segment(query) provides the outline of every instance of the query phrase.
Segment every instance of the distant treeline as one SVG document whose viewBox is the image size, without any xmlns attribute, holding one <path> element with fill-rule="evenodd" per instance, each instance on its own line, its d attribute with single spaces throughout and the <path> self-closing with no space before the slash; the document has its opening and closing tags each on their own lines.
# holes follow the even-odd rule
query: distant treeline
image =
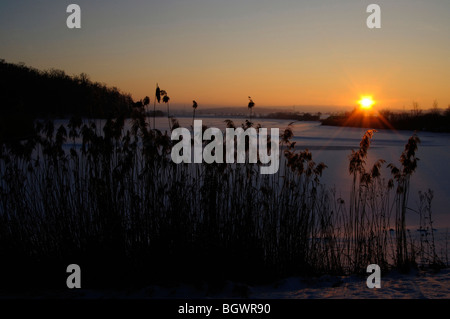
<svg viewBox="0 0 450 319">
<path fill-rule="evenodd" d="M 356 110 L 339 115 L 333 115 L 321 121 L 322 125 L 358 127 L 380 129 L 412 130 L 436 132 L 450 132 L 450 107 L 445 110 L 433 109 L 428 112 L 424 112 L 420 110 L 416 110 L 409 112 L 403 112 L 397 113 L 387 110 L 380 111 L 379 116 L 372 115 L 370 116 Z"/>
<path fill-rule="evenodd" d="M 320 112 L 315 115 L 313 115 L 309 113 L 287 112 L 274 112 L 260 117 L 263 118 L 280 119 L 284 119 L 302 121 L 319 121 L 321 116 Z"/>
<path fill-rule="evenodd" d="M 33 125 L 29 125 L 36 118 L 60 118 L 76 116 L 91 118 L 107 118 L 121 116 L 129 116 L 135 104 L 129 94 L 122 93 L 115 87 L 110 88 L 103 84 L 91 81 L 87 75 L 83 73 L 73 76 L 67 75 L 64 71 L 53 69 L 45 71 L 38 70 L 21 64 L 12 64 L 0 59 L 0 140 L 3 135 L 14 136 L 25 136 Z M 17 132 L 19 126 L 21 131 Z"/>
<path fill-rule="evenodd" d="M 121 115 L 126 115 L 130 114 L 133 103 L 131 96 L 120 92 L 116 87 L 109 88 L 104 84 L 91 81 L 86 73 L 73 76 L 67 75 L 64 71 L 54 69 L 42 71 L 20 64 L 13 64 L 0 60 L 0 87 L 1 113 L 15 113 L 20 111 L 34 117 L 43 117 L 52 116 L 56 117 L 77 116 L 84 116 L 92 118 L 106 118 Z"/>
</svg>

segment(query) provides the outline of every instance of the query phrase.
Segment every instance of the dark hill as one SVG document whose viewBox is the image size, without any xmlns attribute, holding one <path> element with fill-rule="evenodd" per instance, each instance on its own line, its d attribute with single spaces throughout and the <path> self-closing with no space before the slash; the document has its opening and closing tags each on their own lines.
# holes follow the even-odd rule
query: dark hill
<svg viewBox="0 0 450 319">
<path fill-rule="evenodd" d="M 124 94 L 114 87 L 110 88 L 103 84 L 91 81 L 87 75 L 83 73 L 75 76 L 69 76 L 63 71 L 54 69 L 42 71 L 20 64 L 12 64 L 0 59 L 0 137 L 18 137 L 26 135 L 32 126 L 32 121 L 36 118 L 66 118 L 74 116 L 93 118 L 105 118 L 130 115 L 133 104 L 133 100 L 129 94 Z"/>
</svg>

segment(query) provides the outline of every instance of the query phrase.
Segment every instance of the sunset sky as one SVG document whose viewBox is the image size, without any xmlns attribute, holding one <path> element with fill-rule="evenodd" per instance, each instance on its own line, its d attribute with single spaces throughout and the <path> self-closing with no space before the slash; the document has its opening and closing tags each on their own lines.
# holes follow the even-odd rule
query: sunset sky
<svg viewBox="0 0 450 319">
<path fill-rule="evenodd" d="M 209 0 L 119 1 L 105 0 L 41 1 L 1 0 L 0 5 L 0 58 L 12 63 L 22 62 L 38 69 L 60 68 L 70 75 L 86 72 L 92 80 L 115 86 L 139 100 L 146 95 L 152 96 L 156 82 L 166 90 L 174 104 L 190 104 L 194 98 L 202 106 L 222 105 L 227 106 L 247 105 L 249 94 L 258 106 L 317 105 L 317 111 L 322 106 L 353 107 L 362 95 L 373 95 L 379 108 L 410 109 L 413 101 L 417 101 L 422 109 L 430 108 L 435 99 L 445 109 L 450 103 L 450 0 L 419 1 L 415 0 L 339 0 L 302 1 L 298 0 Z M 66 8 L 71 2 L 81 6 L 82 29 L 71 30 L 66 27 Z M 381 5 L 382 29 L 368 29 L 366 7 L 372 3 Z"/>
</svg>

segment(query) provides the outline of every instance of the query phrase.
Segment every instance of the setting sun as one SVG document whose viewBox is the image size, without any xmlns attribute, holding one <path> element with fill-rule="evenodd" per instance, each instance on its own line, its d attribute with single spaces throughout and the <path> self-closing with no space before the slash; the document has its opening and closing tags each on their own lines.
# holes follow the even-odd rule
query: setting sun
<svg viewBox="0 0 450 319">
<path fill-rule="evenodd" d="M 358 102 L 360 105 L 362 109 L 371 109 L 375 102 L 370 96 L 364 96 L 366 97 L 362 97 Z"/>
</svg>

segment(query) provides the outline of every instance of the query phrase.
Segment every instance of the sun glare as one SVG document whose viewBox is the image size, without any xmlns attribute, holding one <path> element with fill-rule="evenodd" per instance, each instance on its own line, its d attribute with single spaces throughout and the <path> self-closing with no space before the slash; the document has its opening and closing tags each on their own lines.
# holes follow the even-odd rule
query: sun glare
<svg viewBox="0 0 450 319">
<path fill-rule="evenodd" d="M 371 109 L 375 102 L 372 98 L 371 96 L 364 96 L 357 102 L 359 103 L 361 108 L 364 109 Z"/>
</svg>

